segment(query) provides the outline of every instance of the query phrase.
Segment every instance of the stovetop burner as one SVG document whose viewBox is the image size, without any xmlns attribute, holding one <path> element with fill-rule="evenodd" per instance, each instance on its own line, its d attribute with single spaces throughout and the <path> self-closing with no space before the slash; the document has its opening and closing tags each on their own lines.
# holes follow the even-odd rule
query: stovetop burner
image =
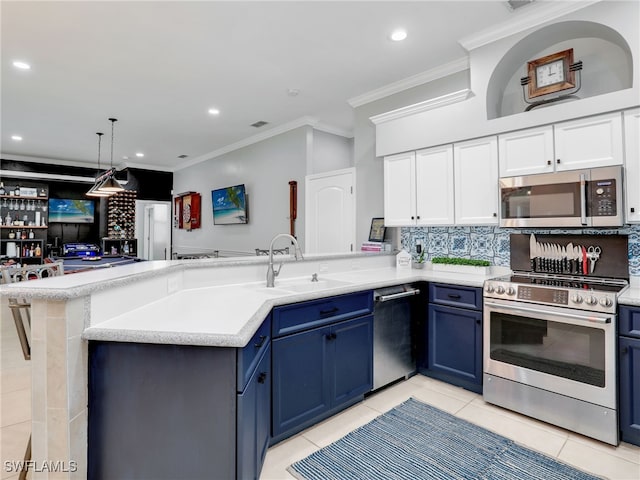
<svg viewBox="0 0 640 480">
<path fill-rule="evenodd" d="M 548 286 L 565 288 L 611 292 L 619 292 L 627 286 L 627 281 L 621 280 L 563 275 L 538 274 L 522 273 L 516 272 L 510 276 L 501 277 L 494 280 L 499 280 L 512 283 Z"/>
</svg>

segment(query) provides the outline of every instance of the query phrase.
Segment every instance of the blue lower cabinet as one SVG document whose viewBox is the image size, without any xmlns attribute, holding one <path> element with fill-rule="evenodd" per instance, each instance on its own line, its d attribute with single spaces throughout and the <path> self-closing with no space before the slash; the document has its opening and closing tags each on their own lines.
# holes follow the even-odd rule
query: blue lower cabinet
<svg viewBox="0 0 640 480">
<path fill-rule="evenodd" d="M 427 371 L 423 372 L 427 375 L 482 394 L 482 311 L 458 308 L 434 304 L 429 304 L 428 323 Z"/>
<path fill-rule="evenodd" d="M 619 337 L 619 349 L 620 353 L 619 364 L 619 382 L 620 396 L 619 403 L 621 440 L 630 443 L 640 446 L 640 338 L 622 337 Z"/>
<path fill-rule="evenodd" d="M 277 442 L 335 413 L 341 409 L 363 398 L 364 394 L 372 389 L 373 343 L 373 316 L 370 315 L 273 339 L 272 365 L 273 369 L 272 400 L 272 443 Z"/>
<path fill-rule="evenodd" d="M 237 479 L 258 479 L 264 460 L 269 443 L 270 435 L 271 393 L 271 353 L 270 346 L 266 347 L 257 366 L 249 380 L 243 392 L 237 395 L 237 448 L 236 452 L 237 466 Z"/>
</svg>

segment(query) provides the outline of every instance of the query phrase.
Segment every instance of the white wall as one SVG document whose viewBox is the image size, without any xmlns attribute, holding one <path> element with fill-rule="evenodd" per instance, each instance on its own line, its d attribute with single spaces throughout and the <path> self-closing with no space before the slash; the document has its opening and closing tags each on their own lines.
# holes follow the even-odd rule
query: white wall
<svg viewBox="0 0 640 480">
<path fill-rule="evenodd" d="M 308 169 L 307 174 L 314 174 L 321 173 L 348 168 L 353 166 L 353 139 L 343 137 L 317 130 L 313 130 L 312 141 L 312 163 Z"/>
<path fill-rule="evenodd" d="M 189 231 L 173 228 L 173 252 L 190 253 L 218 250 L 222 252 L 251 253 L 257 248 L 268 248 L 273 235 L 289 232 L 289 181 L 294 180 L 298 182 L 298 218 L 296 222 L 296 232 L 302 248 L 304 244 L 304 189 L 307 164 L 307 135 L 311 127 L 302 127 L 181 170 L 174 172 L 174 195 L 190 190 L 202 194 L 202 228 Z M 249 223 L 241 225 L 213 225 L 211 190 L 243 183 L 246 187 Z M 282 246 L 287 246 L 283 240 Z"/>
</svg>

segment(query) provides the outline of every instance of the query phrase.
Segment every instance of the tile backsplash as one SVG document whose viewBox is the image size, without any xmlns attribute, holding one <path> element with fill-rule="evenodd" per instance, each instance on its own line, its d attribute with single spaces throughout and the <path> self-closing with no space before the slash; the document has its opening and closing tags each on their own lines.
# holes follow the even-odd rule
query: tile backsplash
<svg viewBox="0 0 640 480">
<path fill-rule="evenodd" d="M 470 258 L 488 260 L 494 265 L 510 267 L 510 233 L 536 234 L 589 235 L 608 235 L 615 234 L 628 235 L 628 247 L 629 273 L 636 276 L 640 275 L 640 225 L 627 225 L 621 228 L 611 229 L 522 229 L 504 228 L 489 226 L 473 226 L 463 227 L 459 226 L 443 227 L 403 227 L 400 232 L 402 248 L 416 256 L 416 241 L 422 241 L 425 251 L 425 257 L 429 260 L 434 257 L 442 256 L 447 257 Z"/>
</svg>

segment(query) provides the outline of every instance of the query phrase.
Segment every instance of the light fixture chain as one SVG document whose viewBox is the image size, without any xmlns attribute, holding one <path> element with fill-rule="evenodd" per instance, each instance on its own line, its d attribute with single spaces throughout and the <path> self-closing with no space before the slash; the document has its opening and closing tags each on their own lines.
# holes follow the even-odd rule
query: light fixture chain
<svg viewBox="0 0 640 480">
<path fill-rule="evenodd" d="M 111 150 L 110 167 L 113 168 L 113 156 L 114 136 L 114 125 L 117 120 L 116 118 L 110 118 L 108 119 L 112 122 L 111 129 Z"/>
</svg>

